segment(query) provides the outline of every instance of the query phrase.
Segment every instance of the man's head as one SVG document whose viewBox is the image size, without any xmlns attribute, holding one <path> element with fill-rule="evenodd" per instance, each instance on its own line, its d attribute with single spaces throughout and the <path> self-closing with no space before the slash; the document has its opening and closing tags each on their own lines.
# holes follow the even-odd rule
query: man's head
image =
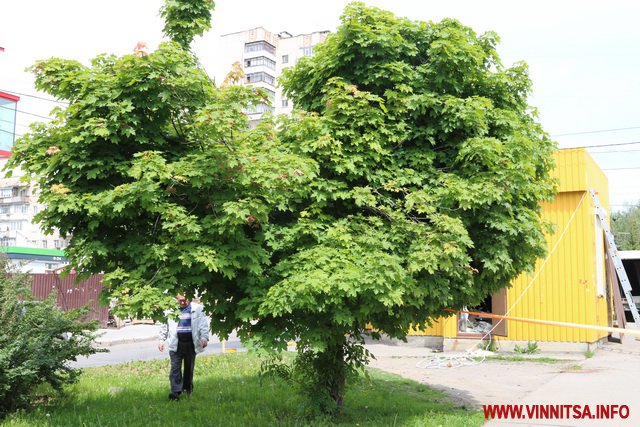
<svg viewBox="0 0 640 427">
<path fill-rule="evenodd" d="M 180 294 L 176 296 L 176 298 L 179 304 L 180 308 L 184 308 L 188 306 L 189 302 L 189 300 L 183 295 Z"/>
</svg>

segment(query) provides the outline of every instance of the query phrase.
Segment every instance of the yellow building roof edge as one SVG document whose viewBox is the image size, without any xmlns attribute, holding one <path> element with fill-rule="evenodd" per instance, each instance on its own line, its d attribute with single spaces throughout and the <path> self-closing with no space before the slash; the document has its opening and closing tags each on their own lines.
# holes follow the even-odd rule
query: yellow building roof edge
<svg viewBox="0 0 640 427">
<path fill-rule="evenodd" d="M 558 192 L 579 191 L 585 191 L 593 189 L 600 193 L 605 193 L 608 202 L 608 180 L 605 174 L 592 157 L 584 148 L 569 148 L 567 149 L 559 149 L 554 154 L 556 166 L 552 173 L 559 181 Z"/>
</svg>

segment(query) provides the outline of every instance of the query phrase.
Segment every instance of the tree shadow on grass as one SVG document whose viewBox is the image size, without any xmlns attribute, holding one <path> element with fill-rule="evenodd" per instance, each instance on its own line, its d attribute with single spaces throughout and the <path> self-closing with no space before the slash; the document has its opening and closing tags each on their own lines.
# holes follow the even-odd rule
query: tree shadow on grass
<svg viewBox="0 0 640 427">
<path fill-rule="evenodd" d="M 87 371 L 81 382 L 68 390 L 67 395 L 52 406 L 36 408 L 26 413 L 11 417 L 3 426 L 176 426 L 323 426 L 327 425 L 346 426 L 415 426 L 444 425 L 448 427 L 482 425 L 483 419 L 479 413 L 471 412 L 447 402 L 445 395 L 426 386 L 391 374 L 372 372 L 371 380 L 360 379 L 347 392 L 343 413 L 334 419 L 307 417 L 306 400 L 296 394 L 294 387 L 279 379 L 261 379 L 258 374 L 259 360 L 256 356 L 238 355 L 206 356 L 196 362 L 195 386 L 193 394 L 174 401 L 168 400 L 168 361 L 162 361 L 119 365 Z"/>
</svg>

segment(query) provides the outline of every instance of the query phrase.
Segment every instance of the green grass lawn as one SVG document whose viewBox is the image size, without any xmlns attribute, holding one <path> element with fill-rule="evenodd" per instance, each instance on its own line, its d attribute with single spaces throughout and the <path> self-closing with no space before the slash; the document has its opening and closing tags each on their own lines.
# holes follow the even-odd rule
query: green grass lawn
<svg viewBox="0 0 640 427">
<path fill-rule="evenodd" d="M 200 357 L 196 361 L 194 394 L 177 402 L 168 401 L 168 359 L 148 362 L 139 362 L 96 368 L 86 369 L 79 382 L 68 388 L 64 396 L 39 405 L 32 409 L 14 414 L 1 422 L 0 426 L 184 426 L 318 426 L 322 425 L 351 426 L 480 426 L 485 420 L 480 412 L 455 407 L 448 402 L 445 395 L 422 384 L 378 371 L 371 371 L 371 381 L 361 380 L 348 390 L 343 414 L 334 420 L 304 418 L 304 402 L 288 384 L 278 379 L 259 379 L 260 358 L 252 354 L 238 353 Z"/>
</svg>

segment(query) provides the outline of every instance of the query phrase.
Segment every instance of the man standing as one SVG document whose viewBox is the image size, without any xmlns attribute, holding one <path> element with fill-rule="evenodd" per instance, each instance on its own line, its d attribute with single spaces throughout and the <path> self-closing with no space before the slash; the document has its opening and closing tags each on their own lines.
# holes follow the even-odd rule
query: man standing
<svg viewBox="0 0 640 427">
<path fill-rule="evenodd" d="M 177 321 L 171 317 L 161 326 L 158 350 L 163 351 L 166 343 L 169 351 L 171 365 L 169 377 L 171 390 L 169 399 L 178 400 L 183 391 L 189 396 L 193 389 L 193 374 L 196 354 L 202 352 L 208 344 L 209 336 L 209 324 L 201 305 L 191 302 L 183 295 L 178 295 L 177 300 L 179 305 L 180 313 Z"/>
</svg>

